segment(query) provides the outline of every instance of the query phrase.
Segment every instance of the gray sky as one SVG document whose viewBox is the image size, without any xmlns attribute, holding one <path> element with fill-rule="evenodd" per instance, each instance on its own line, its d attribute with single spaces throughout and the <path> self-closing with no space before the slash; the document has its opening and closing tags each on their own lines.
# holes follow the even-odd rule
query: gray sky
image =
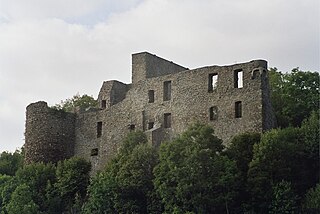
<svg viewBox="0 0 320 214">
<path fill-rule="evenodd" d="M 32 102 L 43 100 L 53 105 L 78 93 L 92 95 L 96 98 L 103 81 L 116 79 L 127 83 L 131 81 L 131 53 L 147 51 L 189 68 L 193 68 L 211 65 L 222 65 L 248 61 L 255 59 L 266 59 L 269 63 L 269 67 L 276 67 L 283 71 L 289 71 L 293 68 L 298 67 L 303 70 L 319 71 L 319 0 L 89 0 L 0 0 L 0 152 L 6 150 L 13 151 L 24 144 L 25 107 Z"/>
</svg>

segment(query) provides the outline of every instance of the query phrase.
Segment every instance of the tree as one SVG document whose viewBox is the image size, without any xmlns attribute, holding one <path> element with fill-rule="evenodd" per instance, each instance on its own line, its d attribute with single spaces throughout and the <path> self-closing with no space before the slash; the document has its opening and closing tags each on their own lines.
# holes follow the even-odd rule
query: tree
<svg viewBox="0 0 320 214">
<path fill-rule="evenodd" d="M 63 205 L 61 206 L 67 209 L 71 209 L 76 201 L 76 197 L 79 200 L 76 202 L 83 201 L 87 192 L 87 188 L 89 184 L 91 165 L 90 163 L 83 159 L 75 157 L 59 162 L 56 169 L 56 182 L 54 185 L 57 191 Z"/>
<path fill-rule="evenodd" d="M 248 191 L 247 179 L 247 175 L 249 167 L 250 162 L 252 161 L 253 155 L 253 148 L 254 144 L 258 144 L 260 142 L 261 134 L 259 133 L 245 133 L 234 136 L 227 149 L 224 153 L 232 160 L 236 162 L 237 167 L 240 172 L 238 182 L 239 186 L 238 189 L 239 193 L 237 198 L 233 200 L 238 208 L 237 213 L 241 213 L 245 212 L 247 208 L 251 206 L 247 203 L 249 203 L 250 195 L 250 191 Z"/>
<path fill-rule="evenodd" d="M 29 214 L 34 214 L 39 212 L 38 207 L 34 201 L 33 202 L 32 195 L 29 193 L 32 192 L 30 187 L 29 186 L 25 184 L 20 184 L 15 190 L 12 194 L 10 202 L 6 205 L 6 209 L 8 213 L 13 214 L 22 214 L 20 213 Z"/>
<path fill-rule="evenodd" d="M 6 204 L 8 204 L 10 200 L 12 192 L 14 191 L 17 186 L 17 182 L 16 181 L 12 176 L 4 175 L 0 175 L 0 213 L 6 212 L 5 211 Z"/>
<path fill-rule="evenodd" d="M 25 165 L 24 167 L 19 169 L 16 173 L 15 179 L 16 179 L 19 185 L 25 184 L 30 188 L 30 192 L 29 193 L 32 197 L 32 198 L 35 204 L 36 203 L 39 208 L 40 212 L 45 212 L 47 209 L 48 203 L 49 203 L 46 198 L 47 190 L 48 183 L 55 183 L 56 179 L 55 171 L 56 169 L 54 165 L 53 164 L 35 163 L 34 163 L 29 165 Z"/>
<path fill-rule="evenodd" d="M 303 209 L 304 213 L 316 214 L 319 213 L 320 209 L 320 185 L 319 183 L 313 188 L 309 189 L 305 196 L 303 205 Z"/>
<path fill-rule="evenodd" d="M 254 145 L 254 149 L 253 158 L 249 166 L 248 177 L 248 181 L 249 187 L 252 197 L 251 203 L 257 213 L 266 213 L 271 202 L 272 198 L 272 185 L 280 182 L 283 180 L 291 182 L 295 189 L 302 189 L 299 185 L 301 180 L 301 165 L 300 161 L 301 157 L 299 156 L 301 149 L 301 144 L 303 137 L 299 128 L 290 128 L 274 130 L 263 134 L 260 143 Z"/>
<path fill-rule="evenodd" d="M 88 200 L 85 205 L 84 210 L 85 213 L 161 213 L 161 206 L 157 207 L 159 203 L 155 194 L 152 180 L 154 176 L 152 172 L 154 167 L 158 162 L 158 158 L 156 150 L 147 144 L 147 139 L 143 132 L 130 132 L 126 138 L 125 138 L 117 156 L 107 164 L 106 169 L 95 177 L 90 185 L 89 190 Z"/>
<path fill-rule="evenodd" d="M 183 213 L 187 212 L 202 213 L 228 213 L 232 200 L 235 195 L 234 189 L 238 173 L 235 162 L 225 156 L 221 155 L 223 149 L 222 140 L 216 137 L 212 128 L 206 125 L 196 124 L 191 127 L 179 137 L 172 141 L 162 144 L 160 148 L 160 161 L 154 170 L 155 177 L 154 182 L 156 189 L 164 204 L 166 213 Z"/>
<path fill-rule="evenodd" d="M 90 107 L 96 107 L 98 106 L 98 102 L 91 96 L 89 96 L 85 94 L 81 96 L 78 93 L 71 98 L 64 100 L 66 101 L 61 101 L 61 103 L 60 104 L 56 104 L 53 108 L 60 110 L 63 110 L 69 112 L 75 111 L 73 110 L 78 107 L 81 109 L 86 109 Z"/>
<path fill-rule="evenodd" d="M 298 213 L 297 201 L 297 197 L 293 191 L 291 187 L 291 183 L 286 181 L 281 181 L 272 187 L 272 200 L 269 213 L 272 214 L 280 214 L 278 213 L 285 214 L 291 214 Z"/>
<path fill-rule="evenodd" d="M 7 152 L 5 151 L 0 154 L 0 174 L 11 175 L 9 176 L 14 176 L 16 172 L 19 168 L 23 166 L 23 156 L 21 152 L 22 151 L 17 150 L 13 153 Z"/>
<path fill-rule="evenodd" d="M 278 72 L 276 68 L 272 68 L 269 73 L 271 96 L 271 101 L 276 115 L 277 121 L 279 127 L 286 127 L 290 125 L 295 126 L 300 126 L 303 120 L 309 117 L 311 112 L 318 110 L 320 106 L 319 97 L 319 83 L 320 81 L 318 72 L 314 72 L 306 71 L 308 72 L 301 71 L 297 68 L 293 69 L 291 73 L 284 73 Z"/>
</svg>

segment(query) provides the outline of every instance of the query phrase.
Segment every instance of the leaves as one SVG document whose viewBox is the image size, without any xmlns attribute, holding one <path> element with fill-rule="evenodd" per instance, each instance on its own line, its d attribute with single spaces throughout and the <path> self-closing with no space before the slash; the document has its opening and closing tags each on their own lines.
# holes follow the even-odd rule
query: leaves
<svg viewBox="0 0 320 214">
<path fill-rule="evenodd" d="M 215 136 L 211 127 L 200 124 L 195 124 L 179 137 L 171 142 L 163 143 L 160 148 L 160 161 L 154 170 L 155 177 L 154 182 L 156 189 L 163 201 L 166 212 L 189 212 L 202 213 L 225 212 L 225 202 L 231 203 L 235 193 L 232 189 L 236 181 L 238 173 L 235 163 L 226 157 L 219 154 L 223 148 L 222 141 Z"/>
<path fill-rule="evenodd" d="M 312 111 L 318 111 L 320 104 L 319 81 L 320 83 L 319 73 L 307 71 L 308 72 L 301 71 L 297 68 L 293 69 L 291 73 L 284 73 L 278 72 L 276 68 L 272 68 L 269 73 L 271 97 L 271 101 L 276 115 L 278 126 L 283 128 L 291 125 L 296 127 L 301 125 L 301 124 L 304 119 L 309 117 Z"/>
<path fill-rule="evenodd" d="M 61 101 L 61 103 L 60 104 L 56 104 L 53 108 L 55 109 L 62 110 L 67 112 L 71 112 L 75 110 L 78 107 L 84 110 L 91 107 L 96 107 L 98 106 L 98 102 L 91 96 L 89 96 L 85 94 L 81 96 L 78 93 L 71 98 L 64 100 L 66 101 Z"/>
</svg>

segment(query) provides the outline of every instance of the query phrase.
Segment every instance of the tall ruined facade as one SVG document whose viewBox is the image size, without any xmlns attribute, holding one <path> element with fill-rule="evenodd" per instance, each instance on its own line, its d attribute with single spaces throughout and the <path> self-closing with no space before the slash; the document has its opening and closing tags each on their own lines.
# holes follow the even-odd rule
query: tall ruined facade
<svg viewBox="0 0 320 214">
<path fill-rule="evenodd" d="M 191 70 L 146 52 L 132 54 L 132 84 L 127 84 L 114 80 L 104 82 L 97 98 L 101 106 L 97 109 L 92 109 L 70 113 L 61 112 L 50 109 L 44 101 L 31 104 L 27 107 L 26 132 L 26 140 L 25 144 L 26 158 L 27 163 L 37 161 L 52 162 L 73 156 L 79 156 L 91 161 L 94 171 L 101 169 L 105 164 L 117 151 L 123 139 L 130 131 L 143 130 L 153 145 L 158 146 L 163 141 L 172 139 L 187 129 L 189 125 L 195 122 L 207 123 L 214 128 L 216 135 L 228 143 L 234 135 L 248 131 L 259 132 L 270 129 L 274 127 L 274 117 L 269 97 L 269 92 L 267 68 L 267 62 L 263 60 L 254 60 L 249 62 L 227 66 L 210 66 Z"/>
</svg>

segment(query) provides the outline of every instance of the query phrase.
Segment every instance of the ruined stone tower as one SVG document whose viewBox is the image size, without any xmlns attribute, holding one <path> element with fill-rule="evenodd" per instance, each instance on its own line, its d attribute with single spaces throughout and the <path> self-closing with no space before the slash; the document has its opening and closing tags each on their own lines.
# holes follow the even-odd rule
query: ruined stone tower
<svg viewBox="0 0 320 214">
<path fill-rule="evenodd" d="M 191 70 L 146 52 L 132 54 L 132 84 L 127 84 L 114 80 L 104 82 L 98 96 L 100 108 L 74 113 L 60 113 L 48 108 L 45 102 L 30 104 L 27 108 L 26 133 L 26 158 L 28 162 L 37 161 L 56 161 L 73 155 L 83 157 L 91 162 L 95 171 L 101 169 L 105 164 L 117 151 L 124 136 L 131 131 L 138 130 L 144 131 L 153 145 L 157 146 L 162 142 L 178 135 L 187 129 L 189 125 L 195 122 L 207 123 L 215 129 L 216 135 L 228 143 L 234 135 L 248 131 L 259 132 L 270 129 L 274 126 L 274 118 L 269 97 L 267 62 L 263 60 L 255 60 L 245 63 L 223 66 L 210 66 Z"/>
</svg>

